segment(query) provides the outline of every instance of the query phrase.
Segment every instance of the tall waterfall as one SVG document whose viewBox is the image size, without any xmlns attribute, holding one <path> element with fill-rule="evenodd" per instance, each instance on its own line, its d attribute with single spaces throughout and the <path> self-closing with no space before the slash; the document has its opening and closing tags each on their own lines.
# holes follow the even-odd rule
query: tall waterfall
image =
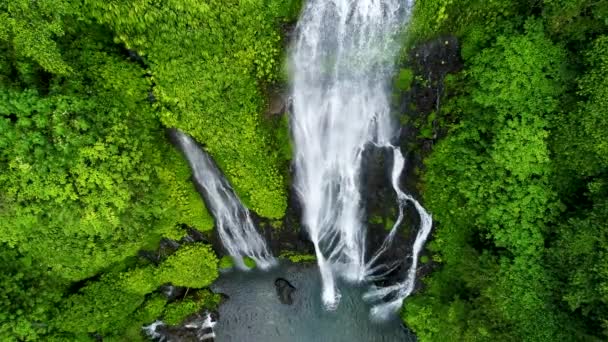
<svg viewBox="0 0 608 342">
<path fill-rule="evenodd" d="M 413 0 L 309 0 L 300 19 L 291 55 L 293 113 L 291 119 L 291 127 L 295 148 L 295 187 L 303 205 L 303 223 L 315 247 L 323 283 L 322 300 L 330 310 L 338 305 L 341 296 L 336 284 L 337 277 L 352 282 L 363 282 L 378 279 L 380 270 L 390 269 L 390 265 L 378 265 L 379 257 L 389 248 L 403 217 L 403 210 L 407 202 L 412 202 L 420 215 L 421 226 L 413 249 L 411 266 L 405 281 L 386 288 L 375 288 L 368 293 L 367 298 L 391 300 L 374 307 L 374 313 L 379 314 L 399 307 L 414 288 L 418 255 L 431 229 L 432 223 L 431 217 L 417 201 L 399 188 L 399 178 L 404 166 L 404 159 L 399 148 L 393 145 L 399 132 L 390 113 L 390 82 L 394 69 L 394 61 L 399 48 L 395 38 L 409 16 Z M 393 149 L 392 183 L 399 201 L 399 218 L 379 250 L 373 254 L 366 251 L 366 227 L 362 220 L 362 202 L 360 184 L 363 150 L 370 147 Z"/>
<path fill-rule="evenodd" d="M 259 268 L 266 269 L 276 264 L 276 260 L 269 251 L 265 242 L 256 229 L 252 220 L 249 210 L 242 205 L 234 191 L 225 179 L 209 155 L 202 150 L 190 136 L 178 131 L 173 131 L 174 136 L 186 157 L 192 170 L 194 180 L 199 187 L 203 191 L 207 206 L 215 219 L 217 230 L 222 243 L 238 268 L 243 269 L 248 269 L 244 262 L 244 257 L 249 257 L 254 260 Z"/>
</svg>

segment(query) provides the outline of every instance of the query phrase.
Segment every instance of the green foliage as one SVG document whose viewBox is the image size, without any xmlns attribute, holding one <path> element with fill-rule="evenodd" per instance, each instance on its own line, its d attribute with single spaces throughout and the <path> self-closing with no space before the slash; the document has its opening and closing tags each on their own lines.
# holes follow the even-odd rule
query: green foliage
<svg viewBox="0 0 608 342">
<path fill-rule="evenodd" d="M 608 50 L 608 40 L 606 36 L 600 36 L 592 43 L 584 54 L 587 66 L 586 72 L 577 79 L 580 100 L 572 110 L 555 119 L 556 133 L 553 142 L 557 167 L 555 181 L 570 205 L 561 222 L 556 228 L 556 238 L 547 254 L 551 264 L 560 280 L 559 296 L 582 323 L 591 327 L 590 331 L 598 335 L 603 331 L 603 337 L 608 336 L 608 325 L 605 318 L 608 313 L 608 263 L 606 259 L 608 244 L 606 233 L 608 218 L 607 202 L 608 186 L 607 169 L 608 171 L 607 147 L 605 133 L 608 128 L 606 91 L 608 84 L 608 60 L 605 55 Z"/>
<path fill-rule="evenodd" d="M 185 0 L 121 2 L 53 0 L 44 1 L 0 0 L 0 247 L 0 281 L 4 289 L 0 302 L 0 341 L 93 341 L 95 333 L 109 341 L 142 341 L 140 326 L 162 316 L 166 301 L 154 293 L 162 283 L 199 288 L 209 285 L 217 276 L 217 257 L 207 245 L 187 245 L 155 267 L 137 264 L 136 254 L 143 249 L 155 249 L 162 237 L 181 239 L 187 226 L 203 231 L 213 228 L 212 219 L 191 182 L 187 162 L 165 141 L 164 130 L 168 126 L 185 129 L 208 147 L 246 202 L 263 216 L 282 218 L 286 205 L 285 186 L 282 176 L 290 155 L 286 131 L 277 133 L 275 127 L 260 117 L 264 103 L 262 89 L 277 78 L 282 44 L 278 25 L 296 17 L 301 1 L 214 1 L 202 3 Z M 199 293 L 196 300 L 213 303 Z"/>
<path fill-rule="evenodd" d="M 154 93 L 159 102 L 160 118 L 165 126 L 178 128 L 187 132 L 206 145 L 245 203 L 261 215 L 270 218 L 282 218 L 286 207 L 286 188 L 278 166 L 282 157 L 278 151 L 271 148 L 274 137 L 265 133 L 264 124 L 259 114 L 264 105 L 257 81 L 272 82 L 279 69 L 280 37 L 276 28 L 277 18 L 289 8 L 289 2 L 256 0 L 243 2 L 235 1 L 214 0 L 203 3 L 172 1 L 161 6 L 148 2 L 116 4 L 103 1 L 87 1 L 87 11 L 100 22 L 108 25 L 116 32 L 117 40 L 144 56 L 155 84 Z"/>
<path fill-rule="evenodd" d="M 129 292 L 120 287 L 119 281 L 113 278 L 111 274 L 103 277 L 100 281 L 94 282 L 84 288 L 77 294 L 70 296 L 64 303 L 60 315 L 55 319 L 56 329 L 78 334 L 95 333 L 108 334 L 125 329 L 131 322 L 131 316 L 136 309 L 144 303 L 144 296 L 140 294 Z"/>
<path fill-rule="evenodd" d="M 438 225 L 431 247 L 434 262 L 441 262 L 441 268 L 425 279 L 426 290 L 407 301 L 402 317 L 422 341 L 506 341 L 597 340 L 606 338 L 606 285 L 605 234 L 606 158 L 605 143 L 607 101 L 607 39 L 598 35 L 590 45 L 588 37 L 605 31 L 608 26 L 602 15 L 608 8 L 603 2 L 584 1 L 546 1 L 533 3 L 518 1 L 423 1 L 416 3 L 411 31 L 414 39 L 429 38 L 439 34 L 454 33 L 461 38 L 465 70 L 458 78 L 458 90 L 448 92 L 451 96 L 440 113 L 455 120 L 446 138 L 439 142 L 425 163 L 423 196 Z M 542 13 L 542 17 L 531 18 L 531 13 Z"/>
<path fill-rule="evenodd" d="M 162 283 L 169 282 L 177 286 L 200 288 L 210 285 L 218 276 L 218 260 L 209 245 L 197 244 L 182 246 L 178 251 L 167 258 L 160 267 L 159 274 Z"/>
<path fill-rule="evenodd" d="M 155 168 L 159 179 L 166 188 L 167 192 L 166 200 L 174 205 L 174 214 L 178 216 L 176 221 L 191 227 L 195 227 L 201 231 L 208 231 L 212 229 L 214 225 L 213 217 L 208 213 L 200 195 L 192 185 L 191 180 L 191 171 L 181 155 L 178 151 L 172 149 L 167 151 L 164 157 L 164 166 Z M 164 236 L 178 241 L 184 234 L 183 230 L 176 230 L 174 236 L 169 235 L 167 230 Z"/>
<path fill-rule="evenodd" d="M 580 41 L 585 41 L 589 38 L 599 33 L 605 33 L 605 29 L 608 24 L 606 20 L 608 17 L 608 6 L 607 2 L 587 0 L 543 0 L 543 11 L 548 23 L 548 27 L 550 31 L 561 39 L 576 44 Z"/>
<path fill-rule="evenodd" d="M 402 91 L 409 91 L 411 88 L 412 83 L 414 79 L 414 75 L 412 70 L 410 69 L 404 68 L 399 71 L 395 84 L 396 88 Z"/>
<path fill-rule="evenodd" d="M 164 322 L 169 325 L 177 325 L 181 323 L 189 316 L 198 311 L 202 309 L 199 303 L 190 299 L 186 299 L 181 301 L 172 303 L 168 305 L 165 310 L 164 317 Z"/>
<path fill-rule="evenodd" d="M 296 263 L 312 263 L 316 262 L 316 256 L 313 254 L 302 254 L 292 251 L 283 251 L 280 255 L 281 258 L 285 258 L 290 260 L 291 262 Z"/>
<path fill-rule="evenodd" d="M 408 41 L 412 42 L 431 38 L 440 34 L 455 34 L 465 38 L 469 42 L 475 45 L 483 44 L 490 41 L 507 25 L 520 23 L 522 12 L 526 14 L 532 9 L 528 1 L 494 0 L 420 0 L 415 3 L 412 20 L 409 29 Z M 463 51 L 469 48 L 464 46 Z M 461 11 L 464 7 L 467 11 Z"/>
<path fill-rule="evenodd" d="M 106 336 L 124 333 L 133 335 L 135 327 L 141 328 L 142 324 L 149 323 L 165 314 L 174 317 L 179 312 L 183 313 L 191 309 L 188 314 L 195 312 L 191 303 L 171 304 L 165 309 L 166 300 L 156 295 L 146 298 L 163 284 L 168 283 L 178 286 L 185 286 L 193 288 L 204 288 L 217 278 L 217 258 L 213 253 L 209 245 L 199 244 L 183 245 L 157 267 L 136 267 L 124 272 L 106 273 L 100 280 L 90 282 L 77 293 L 72 295 L 63 303 L 59 314 L 54 320 L 56 330 L 77 334 L 97 333 Z M 219 302 L 219 297 L 207 291 L 201 291 L 196 302 L 197 308 L 201 307 L 215 308 Z"/>
<path fill-rule="evenodd" d="M 568 305 L 571 311 L 581 312 L 585 321 L 598 332 L 603 331 L 605 336 L 608 332 L 608 323 L 606 319 L 608 312 L 608 271 L 606 267 L 608 263 L 608 234 L 606 228 L 606 222 L 608 222 L 608 201 L 606 201 L 606 190 L 603 192 L 602 199 L 598 199 L 594 207 L 579 214 L 558 227 L 560 236 L 551 249 L 549 255 L 554 266 L 564 283 L 559 292 L 563 299 Z"/>
<path fill-rule="evenodd" d="M 583 100 L 577 108 L 555 119 L 557 130 L 557 136 L 555 140 L 556 149 L 560 156 L 560 167 L 566 172 L 573 174 L 581 174 L 588 177 L 600 174 L 608 167 L 608 142 L 604 133 L 608 130 L 608 118 L 605 113 L 608 106 L 608 36 L 601 36 L 593 42 L 592 46 L 585 54 L 586 61 L 589 71 L 580 77 L 578 82 L 579 94 Z"/>
<path fill-rule="evenodd" d="M 229 256 L 224 256 L 219 260 L 218 267 L 220 270 L 227 269 L 231 269 L 233 266 L 234 268 L 234 263 L 231 257 Z"/>
<path fill-rule="evenodd" d="M 78 9 L 77 5 L 69 1 L 63 0 L 53 0 L 38 2 L 25 0 L 0 1 L 0 41 L 9 41 L 16 59 L 21 60 L 25 58 L 32 58 L 43 70 L 55 74 L 68 74 L 72 69 L 63 59 L 55 38 L 65 35 L 64 24 L 65 17 L 74 14 Z"/>
<path fill-rule="evenodd" d="M 143 323 L 139 325 L 132 325 L 137 328 L 138 333 L 141 331 L 141 325 L 143 324 L 152 322 L 162 316 L 167 303 L 167 299 L 163 295 L 159 294 L 155 294 L 148 298 L 143 305 L 139 307 L 135 313 L 136 320 Z"/>
<path fill-rule="evenodd" d="M 125 254 L 135 254 L 137 244 L 153 219 L 160 216 L 161 212 L 148 210 L 144 213 L 136 208 L 150 205 L 154 208 L 160 208 L 157 190 L 152 190 L 148 197 L 135 197 L 135 193 L 148 186 L 146 180 L 153 177 L 153 170 L 143 163 L 144 150 L 122 138 L 127 133 L 127 127 L 118 125 L 108 127 L 107 134 L 97 134 L 94 123 L 84 114 L 96 109 L 93 103 L 69 97 L 39 98 L 35 92 L 0 92 L 2 121 L 2 175 L 0 179 L 4 208 L 0 225 L 3 241 L 47 262 L 49 266 L 62 268 L 62 277 L 77 279 L 91 275 L 109 263 L 123 259 L 124 255 L 113 255 L 113 251 L 103 248 L 109 244 L 122 247 Z M 81 260 L 73 260 L 74 250 L 83 256 Z M 18 116 L 16 122 L 6 119 L 10 115 Z M 122 229 L 127 221 L 131 226 L 129 230 Z"/>
<path fill-rule="evenodd" d="M 248 257 L 246 257 L 243 259 L 245 266 L 246 266 L 250 268 L 255 268 L 256 266 L 256 264 L 254 260 Z"/>
<path fill-rule="evenodd" d="M 288 115 L 282 115 L 277 125 L 273 129 L 276 135 L 276 147 L 280 153 L 279 155 L 281 159 L 288 162 L 292 160 L 293 152 L 293 147 L 291 141 L 289 125 L 289 119 Z M 272 222 L 280 222 L 279 220 L 275 220 Z"/>
<path fill-rule="evenodd" d="M 270 221 L 270 225 L 273 229 L 278 230 L 282 229 L 283 227 L 283 222 L 280 220 L 272 220 L 274 221 Z"/>
<path fill-rule="evenodd" d="M 369 220 L 369 223 L 374 224 L 379 224 L 383 223 L 383 219 L 381 215 L 372 215 Z"/>
<path fill-rule="evenodd" d="M 468 68 L 468 96 L 456 99 L 461 121 L 436 148 L 426 163 L 428 168 L 424 177 L 426 202 L 442 227 L 436 234 L 432 248 L 441 253 L 445 268 L 429 280 L 428 297 L 416 300 L 405 310 L 405 317 L 423 340 L 444 340 L 464 336 L 465 340 L 520 339 L 544 341 L 566 336 L 559 328 L 564 317 L 551 306 L 551 289 L 556 281 L 542 266 L 547 225 L 559 214 L 560 205 L 551 184 L 552 171 L 548 141 L 550 120 L 557 110 L 560 96 L 564 92 L 566 54 L 561 47 L 554 44 L 544 36 L 543 28 L 537 20 L 525 23 L 525 34 L 498 36 L 492 46 L 482 50 L 471 59 Z M 463 289 L 447 289 L 445 282 L 463 282 Z M 455 154 L 463 162 L 454 162 Z M 433 330 L 428 325 L 442 327 Z M 488 269 L 495 271 L 486 275 Z"/>
<path fill-rule="evenodd" d="M 62 57 L 75 68 L 68 77 L 54 76 L 40 89 L 21 89 L 20 86 L 36 86 L 27 79 L 42 73 L 36 72 L 26 77 L 19 77 L 10 84 L 0 85 L 0 208 L 2 241 L 43 262 L 67 280 L 76 281 L 93 275 L 105 268 L 136 254 L 138 250 L 159 240 L 161 235 L 172 232 L 178 223 L 186 223 L 202 230 L 211 228 L 212 222 L 189 180 L 187 165 L 162 138 L 162 127 L 145 99 L 150 83 L 139 66 L 120 57 L 119 52 L 97 27 L 86 25 L 79 29 L 92 34 L 70 38 Z M 172 161 L 174 165 L 166 165 L 165 159 Z M 24 66 L 27 62 L 13 62 Z M 196 212 L 187 206 L 197 207 Z"/>
<path fill-rule="evenodd" d="M 189 298 L 176 302 L 171 303 L 166 306 L 163 317 L 163 322 L 169 325 L 177 325 L 181 323 L 190 316 L 195 313 L 200 312 L 204 309 L 213 309 L 219 304 L 220 296 L 207 291 L 205 292 L 201 292 L 198 298 Z"/>
<path fill-rule="evenodd" d="M 56 311 L 55 305 L 61 301 L 64 288 L 53 273 L 43 268 L 33 267 L 34 262 L 31 258 L 21 256 L 14 250 L 9 248 L 5 245 L 1 245 L 3 249 L 0 253 L 0 282 L 3 290 L 0 296 L 0 341 L 32 341 L 38 339 L 48 331 L 47 321 Z"/>
</svg>

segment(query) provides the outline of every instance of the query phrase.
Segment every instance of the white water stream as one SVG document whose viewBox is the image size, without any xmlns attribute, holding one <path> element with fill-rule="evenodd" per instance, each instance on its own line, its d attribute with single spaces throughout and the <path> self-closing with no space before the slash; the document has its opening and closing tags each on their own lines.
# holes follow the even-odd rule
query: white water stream
<svg viewBox="0 0 608 342">
<path fill-rule="evenodd" d="M 419 203 L 400 188 L 399 178 L 404 167 L 404 158 L 399 148 L 393 145 L 398 136 L 398 127 L 390 113 L 390 86 L 399 45 L 395 38 L 400 29 L 404 27 L 411 10 L 412 0 L 309 0 L 298 23 L 296 36 L 291 53 L 291 65 L 293 109 L 291 127 L 295 148 L 295 187 L 303 207 L 303 223 L 314 245 L 323 284 L 322 299 L 327 308 L 335 309 L 341 299 L 336 283 L 337 277 L 352 282 L 364 282 L 381 278 L 380 270 L 392 269 L 390 265 L 378 265 L 379 258 L 390 246 L 404 215 L 404 207 L 408 202 L 413 203 L 420 216 L 420 228 L 413 248 L 411 265 L 406 278 L 403 282 L 384 288 L 374 288 L 366 295 L 367 299 L 380 303 L 371 310 L 374 315 L 383 316 L 400 308 L 404 300 L 414 289 L 418 256 L 431 229 L 432 218 Z M 380 249 L 373 254 L 366 250 L 366 227 L 362 220 L 362 200 L 360 182 L 363 150 L 367 148 L 393 148 L 392 184 L 399 200 L 399 217 Z"/>
<path fill-rule="evenodd" d="M 248 209 L 243 206 L 234 191 L 227 182 L 209 155 L 202 150 L 191 137 L 179 131 L 175 131 L 175 135 L 191 167 L 194 180 L 203 191 L 207 206 L 209 210 L 215 218 L 216 228 L 222 243 L 238 268 L 245 270 L 249 269 L 244 262 L 244 257 L 248 257 L 254 260 L 258 268 L 267 269 L 276 264 L 276 260 L 269 251 L 265 241 L 256 229 Z"/>
</svg>

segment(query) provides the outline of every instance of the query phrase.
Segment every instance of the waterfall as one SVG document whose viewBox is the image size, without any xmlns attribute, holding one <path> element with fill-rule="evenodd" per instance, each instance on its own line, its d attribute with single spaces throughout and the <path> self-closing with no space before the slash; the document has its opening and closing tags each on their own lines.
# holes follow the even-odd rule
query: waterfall
<svg viewBox="0 0 608 342">
<path fill-rule="evenodd" d="M 214 328 L 217 323 L 209 312 L 206 312 L 202 315 L 198 315 L 184 324 L 182 328 L 187 331 L 191 331 L 196 337 L 196 341 L 213 341 L 216 337 L 214 330 Z M 176 332 L 171 332 L 163 321 L 158 320 L 146 326 L 143 326 L 142 329 L 146 335 L 152 339 L 160 342 L 171 341 L 175 341 L 177 336 L 181 340 L 185 337 L 179 336 Z M 160 328 L 166 328 L 164 329 L 158 329 Z"/>
<path fill-rule="evenodd" d="M 371 313 L 378 315 L 395 310 L 414 289 L 418 256 L 431 229 L 432 223 L 431 217 L 415 199 L 400 189 L 399 180 L 405 162 L 401 152 L 394 142 L 398 135 L 397 126 L 390 114 L 390 83 L 399 46 L 394 38 L 409 17 L 413 0 L 309 0 L 299 21 L 290 59 L 291 69 L 293 110 L 290 123 L 295 149 L 295 188 L 303 206 L 303 224 L 314 245 L 323 284 L 322 299 L 327 308 L 332 309 L 338 305 L 341 296 L 336 284 L 338 278 L 353 282 L 375 281 L 383 276 L 377 272 L 393 269 L 390 265 L 377 265 L 379 257 L 389 248 L 404 215 L 404 207 L 408 202 L 414 205 L 420 216 L 420 227 L 413 250 L 411 265 L 404 282 L 383 288 L 373 288 L 365 297 L 371 300 L 391 299 L 374 307 Z M 360 181 L 363 150 L 372 147 L 393 149 L 392 185 L 398 197 L 399 217 L 379 250 L 371 255 L 366 250 L 366 227 L 362 220 L 362 203 Z"/>
<path fill-rule="evenodd" d="M 214 340 L 216 336 L 213 329 L 217 322 L 213 320 L 211 314 L 207 312 L 204 318 L 200 318 L 189 323 L 184 326 L 186 328 L 195 330 L 197 333 L 197 340 L 202 341 Z"/>
<path fill-rule="evenodd" d="M 237 196 L 209 155 L 201 149 L 191 137 L 179 131 L 172 131 L 178 144 L 185 155 L 192 170 L 194 181 L 202 191 L 208 208 L 215 219 L 216 228 L 222 243 L 228 253 L 233 259 L 237 267 L 244 270 L 248 269 L 244 262 L 244 257 L 248 257 L 254 260 L 257 266 L 262 269 L 266 269 L 276 264 L 276 260 L 269 251 L 264 240 L 257 230 L 251 217 L 249 210 L 242 205 Z"/>
</svg>

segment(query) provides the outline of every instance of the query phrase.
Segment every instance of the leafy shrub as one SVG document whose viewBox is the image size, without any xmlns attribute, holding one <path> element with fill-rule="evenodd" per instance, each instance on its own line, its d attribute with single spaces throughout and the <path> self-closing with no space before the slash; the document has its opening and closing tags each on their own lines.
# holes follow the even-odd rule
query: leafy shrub
<svg viewBox="0 0 608 342">
<path fill-rule="evenodd" d="M 197 244 L 191 245 L 184 245 L 173 254 L 166 259 L 160 266 L 158 275 L 161 283 L 172 283 L 173 285 L 186 287 L 201 288 L 208 286 L 218 277 L 218 260 L 216 256 L 209 245 Z"/>
</svg>

